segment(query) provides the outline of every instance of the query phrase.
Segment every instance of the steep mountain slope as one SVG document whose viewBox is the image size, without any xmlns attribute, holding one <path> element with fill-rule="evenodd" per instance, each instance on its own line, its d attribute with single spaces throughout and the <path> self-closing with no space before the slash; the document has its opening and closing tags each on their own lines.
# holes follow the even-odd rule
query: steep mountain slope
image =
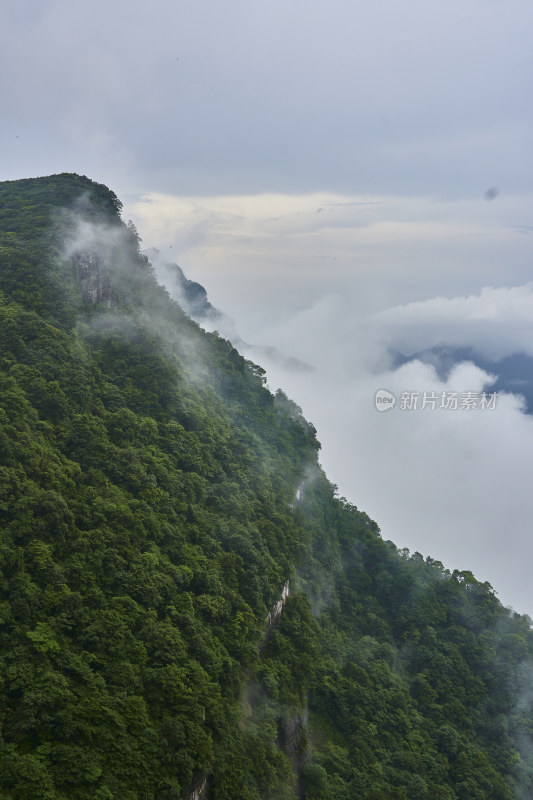
<svg viewBox="0 0 533 800">
<path fill-rule="evenodd" d="M 286 396 L 267 391 L 261 368 L 242 358 L 227 341 L 201 330 L 159 286 L 133 226 L 121 223 L 119 200 L 106 188 L 74 174 L 0 183 L 0 799 L 107 800 L 342 798 L 426 800 L 527 798 L 532 796 L 531 621 L 502 608 L 489 584 L 478 583 L 470 572 L 449 572 L 438 562 L 397 550 L 366 515 L 338 497 L 318 465 L 316 432 Z"/>
</svg>

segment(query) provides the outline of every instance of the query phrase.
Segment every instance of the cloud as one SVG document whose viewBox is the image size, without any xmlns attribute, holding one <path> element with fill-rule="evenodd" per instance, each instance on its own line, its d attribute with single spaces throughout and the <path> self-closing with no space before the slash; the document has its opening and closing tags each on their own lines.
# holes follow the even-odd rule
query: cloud
<svg viewBox="0 0 533 800">
<path fill-rule="evenodd" d="M 532 197 L 500 195 L 497 202 L 486 204 L 481 193 L 472 199 L 391 196 L 376 191 L 372 194 L 340 194 L 329 192 L 302 194 L 263 193 L 256 195 L 179 195 L 151 193 L 125 203 L 125 213 L 134 219 L 147 245 L 154 245 L 163 252 L 176 253 L 187 276 L 205 285 L 214 304 L 238 320 L 243 335 L 257 341 L 257 325 L 268 325 L 270 318 L 293 317 L 297 310 L 309 307 L 325 295 L 337 293 L 347 301 L 342 315 L 353 316 L 439 296 L 449 298 L 477 292 L 482 285 L 521 284 L 530 279 L 530 249 L 528 237 L 518 235 L 512 225 L 528 225 Z M 246 334 L 248 323 L 253 330 Z M 506 265 L 505 278 L 501 266 Z"/>
<path fill-rule="evenodd" d="M 394 344 L 396 348 L 408 354 L 436 345 L 444 341 L 448 344 L 458 346 L 472 346 L 481 354 L 495 360 L 518 352 L 533 355 L 533 282 L 521 286 L 505 287 L 484 287 L 479 294 L 447 299 L 442 297 L 385 310 L 375 316 L 374 321 Z"/>
<path fill-rule="evenodd" d="M 271 345 L 316 367 L 314 374 L 293 374 L 262 355 L 272 388 L 279 386 L 303 408 L 306 417 L 317 427 L 325 470 L 342 494 L 376 519 L 387 539 L 443 561 L 450 568 L 469 569 L 495 587 L 503 601 L 532 614 L 527 564 L 533 554 L 528 525 L 533 511 L 529 488 L 532 418 L 524 414 L 521 395 L 501 395 L 494 411 L 401 410 L 399 401 L 391 412 L 379 415 L 374 408 L 375 391 L 383 387 L 400 398 L 402 392 L 483 392 L 492 378 L 474 365 L 457 367 L 443 382 L 428 363 L 412 362 L 395 371 L 391 367 L 390 348 L 409 354 L 442 343 L 475 348 L 490 359 L 532 350 L 533 290 L 528 237 L 518 235 L 512 225 L 528 225 L 530 197 L 501 193 L 493 203 L 485 203 L 482 189 L 474 199 L 461 199 L 336 193 L 276 194 L 213 197 L 152 194 L 126 208 L 147 240 L 171 243 L 187 276 L 204 283 L 215 306 L 231 314 L 245 340 Z"/>
<path fill-rule="evenodd" d="M 385 193 L 422 194 L 446 191 L 481 196 L 490 185 L 513 191 L 528 189 L 527 161 L 532 115 L 527 102 L 530 56 L 529 27 L 533 12 L 527 0 L 511 0 L 506 4 L 469 0 L 468 9 L 457 0 L 442 6 L 409 0 L 400 6 L 392 0 L 364 7 L 342 0 L 329 3 L 288 4 L 279 0 L 264 4 L 231 0 L 223 5 L 209 0 L 201 4 L 156 0 L 150 5 L 95 0 L 90 6 L 57 0 L 43 4 L 22 0 L 3 9 L 0 42 L 4 62 L 2 146 L 15 177 L 70 168 L 104 179 L 117 176 L 116 192 L 151 190 L 209 194 L 331 191 L 348 193 L 369 191 L 377 180 Z M 120 171 L 116 165 L 116 150 L 120 151 Z"/>
<path fill-rule="evenodd" d="M 449 299 L 436 298 L 351 320 L 342 296 L 330 296 L 269 331 L 273 342 L 282 348 L 292 344 L 294 354 L 302 358 L 312 357 L 317 372 L 303 375 L 289 374 L 265 363 L 272 389 L 279 385 L 302 407 L 304 414 L 316 427 L 323 446 L 321 460 L 331 481 L 338 484 L 340 492 L 377 521 L 385 538 L 443 561 L 448 568 L 471 569 L 480 580 L 489 580 L 504 603 L 533 616 L 530 592 L 530 564 L 533 557 L 533 543 L 530 532 L 533 504 L 530 488 L 533 418 L 524 414 L 521 395 L 499 394 L 495 408 L 481 410 L 479 401 L 484 390 L 489 393 L 493 377 L 469 362 L 457 365 L 446 380 L 440 380 L 433 367 L 414 360 L 393 371 L 387 361 L 387 349 L 403 341 L 423 347 L 432 346 L 436 334 L 450 341 L 460 333 L 461 343 L 472 344 L 478 321 L 484 325 L 477 342 L 492 343 L 491 353 L 501 352 L 501 339 L 511 352 L 527 340 L 526 321 L 530 337 L 533 317 L 527 310 L 533 298 L 532 285 L 496 290 L 487 287 L 476 296 Z M 470 392 L 477 397 L 477 410 L 439 409 L 442 394 Z M 374 400 L 377 389 L 387 389 L 397 397 L 395 408 L 385 413 L 377 413 Z M 419 394 L 418 408 L 410 411 L 400 407 L 403 392 Z M 424 394 L 437 397 L 437 404 L 422 408 Z"/>
</svg>

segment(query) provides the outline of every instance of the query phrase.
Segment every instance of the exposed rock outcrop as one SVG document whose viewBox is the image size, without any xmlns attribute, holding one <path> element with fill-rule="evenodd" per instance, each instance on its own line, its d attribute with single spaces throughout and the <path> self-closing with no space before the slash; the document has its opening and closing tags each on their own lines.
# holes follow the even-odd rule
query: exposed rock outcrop
<svg viewBox="0 0 533 800">
<path fill-rule="evenodd" d="M 285 604 L 290 594 L 290 584 L 288 579 L 284 585 L 279 599 L 273 606 L 267 616 L 265 622 L 265 633 L 260 648 L 263 649 L 266 645 L 277 625 L 281 616 Z"/>
<path fill-rule="evenodd" d="M 95 304 L 102 303 L 112 309 L 115 305 L 115 301 L 107 268 L 103 259 L 99 254 L 92 252 L 79 252 L 73 255 L 74 264 L 77 266 L 79 279 L 81 284 L 82 296 L 84 300 Z"/>
<path fill-rule="evenodd" d="M 201 773 L 194 778 L 188 790 L 183 793 L 183 800 L 203 800 L 207 797 L 208 781 L 208 775 L 205 773 Z"/>
<path fill-rule="evenodd" d="M 310 755 L 306 732 L 307 728 L 308 712 L 306 707 L 303 710 L 290 717 L 280 717 L 278 721 L 278 740 L 280 745 L 288 754 L 292 767 L 294 773 L 298 775 L 305 766 L 309 763 Z"/>
</svg>

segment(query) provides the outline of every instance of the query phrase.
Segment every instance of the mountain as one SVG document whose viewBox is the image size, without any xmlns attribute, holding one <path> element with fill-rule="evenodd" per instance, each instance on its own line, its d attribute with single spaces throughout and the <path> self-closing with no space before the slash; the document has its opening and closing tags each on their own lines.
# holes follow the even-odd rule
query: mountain
<svg viewBox="0 0 533 800">
<path fill-rule="evenodd" d="M 154 267 L 158 279 L 167 289 L 172 298 L 178 302 L 190 317 L 207 330 L 216 331 L 231 342 L 239 352 L 249 358 L 260 360 L 268 365 L 272 365 L 290 372 L 314 372 L 314 366 L 292 356 L 287 355 L 274 346 L 251 344 L 245 341 L 238 333 L 233 319 L 209 303 L 206 290 L 202 285 L 187 278 L 180 266 L 163 258 L 159 250 L 152 248 L 144 251 Z"/>
<path fill-rule="evenodd" d="M 0 183 L 0 792 L 1 800 L 297 800 L 507 800 L 533 797 L 532 621 L 501 606 L 492 587 L 467 570 L 450 572 L 439 561 L 400 549 L 381 538 L 377 523 L 338 495 L 319 466 L 316 430 L 282 392 L 272 395 L 264 385 L 263 369 L 240 355 L 228 341 L 196 324 L 158 282 L 133 225 L 121 222 L 119 201 L 112 191 L 80 175 L 65 174 Z"/>
<path fill-rule="evenodd" d="M 461 362 L 471 362 L 490 375 L 494 375 L 494 379 L 490 386 L 490 392 L 505 392 L 523 395 L 525 403 L 525 413 L 533 414 L 533 357 L 525 353 L 517 353 L 497 359 L 489 359 L 472 347 L 458 347 L 444 344 L 441 344 L 419 351 L 408 356 L 398 351 L 391 352 L 392 366 L 393 370 L 410 361 L 417 360 L 434 366 L 438 376 L 442 380 L 447 380 L 453 368 Z"/>
<path fill-rule="evenodd" d="M 143 252 L 155 269 L 158 279 L 167 289 L 172 298 L 178 302 L 190 317 L 196 320 L 215 323 L 220 322 L 225 325 L 233 325 L 232 321 L 209 302 L 206 289 L 202 285 L 187 278 L 179 265 L 165 259 L 157 248 L 149 248 Z"/>
</svg>

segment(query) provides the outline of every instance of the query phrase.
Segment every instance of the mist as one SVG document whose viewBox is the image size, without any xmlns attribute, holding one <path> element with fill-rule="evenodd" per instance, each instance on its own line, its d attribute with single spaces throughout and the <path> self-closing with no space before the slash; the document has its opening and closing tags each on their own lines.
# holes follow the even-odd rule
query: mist
<svg viewBox="0 0 533 800">
<path fill-rule="evenodd" d="M 491 387 L 497 377 L 468 362 L 458 363 L 443 380 L 432 365 L 413 360 L 396 369 L 391 353 L 395 350 L 408 354 L 443 343 L 473 347 L 493 360 L 517 352 L 532 353 L 533 283 L 518 286 L 482 288 L 478 293 L 449 298 L 439 297 L 390 307 L 371 313 L 353 312 L 349 298 L 336 294 L 325 295 L 312 305 L 265 325 L 262 319 L 252 331 L 252 344 L 268 344 L 314 368 L 306 371 L 291 369 L 287 361 L 269 358 L 268 347 L 251 348 L 239 337 L 239 320 L 231 327 L 238 348 L 266 368 L 269 388 L 282 390 L 302 408 L 305 417 L 316 426 L 322 446 L 321 464 L 340 493 L 378 522 L 385 539 L 443 562 L 448 569 L 471 570 L 480 581 L 489 581 L 504 604 L 533 616 L 529 585 L 529 565 L 533 550 L 528 524 L 533 515 L 530 462 L 533 445 L 533 418 L 525 413 L 525 399 L 518 393 L 492 392 Z M 381 388 L 395 395 L 396 405 L 384 414 L 376 410 L 375 394 Z M 416 408 L 402 407 L 402 396 L 418 396 Z M 441 398 L 457 395 L 456 407 L 441 408 Z M 157 271 L 163 282 L 168 271 L 160 266 Z M 474 402 L 462 406 L 463 395 Z M 424 403 L 425 395 L 434 402 Z"/>
<path fill-rule="evenodd" d="M 533 554 L 530 523 L 533 513 L 530 464 L 533 445 L 533 418 L 526 414 L 521 395 L 501 392 L 482 408 L 481 396 L 491 397 L 491 385 L 497 377 L 468 362 L 457 364 L 445 381 L 440 379 L 433 366 L 414 360 L 396 369 L 391 367 L 390 349 L 401 347 L 407 354 L 443 341 L 480 346 L 491 357 L 524 350 L 532 329 L 526 312 L 533 295 L 533 287 L 528 285 L 504 290 L 485 289 L 476 297 L 450 299 L 435 298 L 424 303 L 399 306 L 353 321 L 340 297 L 329 297 L 262 335 L 302 358 L 311 358 L 316 372 L 299 375 L 265 364 L 270 388 L 282 387 L 303 409 L 304 416 L 316 426 L 322 446 L 321 462 L 330 480 L 337 484 L 341 494 L 376 520 L 385 539 L 442 561 L 448 569 L 471 569 L 479 580 L 491 583 L 503 604 L 533 616 L 530 588 L 530 564 Z M 381 388 L 395 395 L 396 405 L 384 413 L 376 411 L 375 394 Z M 442 396 L 454 392 L 459 398 L 457 408 L 440 408 Z M 417 408 L 401 408 L 401 397 L 418 394 Z M 464 392 L 477 401 L 474 409 L 461 408 L 460 397 Z M 424 394 L 437 400 L 423 407 Z"/>
<path fill-rule="evenodd" d="M 415 361 L 394 369 L 394 350 L 408 356 L 434 346 L 469 347 L 490 360 L 533 351 L 533 285 L 530 281 L 531 246 L 530 197 L 499 192 L 488 202 L 481 188 L 477 197 L 452 198 L 324 193 L 293 195 L 196 197 L 149 194 L 128 207 L 147 241 L 155 241 L 183 267 L 186 276 L 203 284 L 213 305 L 234 318 L 236 330 L 244 342 L 270 346 L 315 368 L 303 374 L 271 360 L 265 348 L 244 354 L 266 368 L 270 389 L 282 388 L 317 428 L 323 467 L 342 495 L 376 520 L 387 540 L 442 561 L 450 569 L 471 569 L 479 580 L 490 582 L 503 603 L 533 616 L 527 565 L 533 552 L 529 530 L 533 501 L 530 497 L 532 422 L 520 393 L 499 395 L 494 410 L 400 410 L 401 393 L 462 392 L 490 393 L 495 377 L 471 364 L 460 364 L 443 380 L 430 365 Z M 375 392 L 382 388 L 397 395 L 396 407 L 383 415 L 375 410 Z"/>
</svg>

